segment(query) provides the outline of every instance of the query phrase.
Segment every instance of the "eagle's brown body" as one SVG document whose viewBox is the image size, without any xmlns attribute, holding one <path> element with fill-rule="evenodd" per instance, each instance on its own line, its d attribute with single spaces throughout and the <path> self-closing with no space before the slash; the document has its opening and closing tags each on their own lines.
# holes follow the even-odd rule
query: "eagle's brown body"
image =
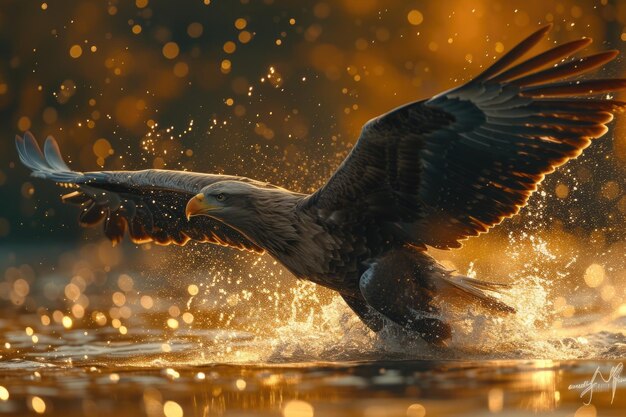
<svg viewBox="0 0 626 417">
<path fill-rule="evenodd" d="M 116 243 L 128 232 L 133 241 L 183 244 L 190 240 L 215 243 L 258 252 L 266 251 L 296 276 L 336 290 L 371 329 L 378 331 L 387 319 L 416 332 L 431 343 L 440 344 L 450 337 L 450 327 L 439 314 L 452 295 L 500 313 L 515 311 L 497 299 L 501 286 L 465 277 L 453 277 L 425 253 L 428 246 L 444 249 L 459 247 L 461 240 L 485 231 L 518 212 L 546 174 L 577 155 L 594 139 L 605 134 L 613 113 L 624 108 L 624 103 L 601 96 L 626 86 L 625 79 L 568 80 L 612 61 L 617 52 L 609 51 L 565 61 L 568 56 L 588 45 L 591 40 L 583 39 L 562 44 L 522 62 L 516 62 L 544 37 L 549 28 L 543 28 L 530 36 L 469 83 L 427 100 L 411 103 L 376 118 L 367 123 L 350 154 L 324 186 L 309 196 L 246 178 L 231 176 L 157 170 L 79 173 L 71 171 L 63 161 L 55 141 L 49 137 L 42 153 L 33 137 L 28 133 L 17 141 L 20 158 L 39 177 L 74 185 L 78 190 L 63 198 L 82 207 L 81 224 L 92 225 L 104 221 L 106 235 Z"/>
</svg>

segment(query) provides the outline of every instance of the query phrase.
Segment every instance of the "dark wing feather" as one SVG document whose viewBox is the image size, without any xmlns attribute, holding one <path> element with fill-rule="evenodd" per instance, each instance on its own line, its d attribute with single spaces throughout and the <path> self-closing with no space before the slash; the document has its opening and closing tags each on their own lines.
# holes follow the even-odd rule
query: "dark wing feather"
<svg viewBox="0 0 626 417">
<path fill-rule="evenodd" d="M 172 244 L 183 245 L 190 240 L 218 244 L 258 252 L 263 251 L 237 231 L 214 219 L 204 216 L 192 217 L 189 221 L 185 217 L 185 207 L 188 200 L 209 184 L 223 180 L 236 180 L 260 183 L 241 177 L 161 170 L 98 172 L 84 173 L 71 171 L 64 162 L 56 142 L 51 136 L 46 139 L 43 153 L 32 135 L 28 131 L 23 138 L 17 137 L 16 144 L 20 160 L 33 171 L 32 176 L 54 181 L 65 187 L 76 189 L 63 197 L 62 201 L 81 206 L 79 221 L 82 226 L 92 226 L 104 222 L 104 234 L 114 243 L 120 242 L 126 231 L 134 243 L 154 242 L 163 245 Z"/>
<path fill-rule="evenodd" d="M 558 166 L 579 155 L 593 140 L 607 132 L 605 124 L 612 120 L 613 113 L 624 109 L 626 103 L 597 96 L 626 87 L 626 79 L 568 80 L 610 62 L 618 53 L 609 51 L 567 61 L 566 57 L 592 42 L 587 39 L 569 42 L 516 64 L 549 31 L 547 26 L 535 32 L 472 81 L 428 100 L 408 104 L 366 123 L 356 145 L 329 181 L 308 199 L 308 208 L 316 208 L 322 215 L 331 216 L 335 211 L 357 210 L 364 216 L 395 222 L 409 240 L 441 248 L 459 247 L 462 239 L 484 232 L 504 219 L 517 213 L 544 177 Z M 383 196 L 385 203 L 371 209 L 368 204 L 371 194 Z"/>
</svg>

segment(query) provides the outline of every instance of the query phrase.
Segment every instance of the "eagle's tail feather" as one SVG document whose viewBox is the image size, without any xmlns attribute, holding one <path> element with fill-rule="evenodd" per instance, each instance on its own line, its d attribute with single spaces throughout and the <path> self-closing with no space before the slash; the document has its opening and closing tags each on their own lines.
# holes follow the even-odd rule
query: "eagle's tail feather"
<svg viewBox="0 0 626 417">
<path fill-rule="evenodd" d="M 500 293 L 504 290 L 513 287 L 509 284 L 490 282 L 477 279 L 465 276 L 459 275 L 461 276 L 455 276 L 454 278 L 459 280 L 466 284 L 477 288 L 483 290 L 495 292 Z"/>
<path fill-rule="evenodd" d="M 456 295 L 461 297 L 469 301 L 473 301 L 477 302 L 482 306 L 492 311 L 503 313 L 516 313 L 515 309 L 494 296 L 486 292 L 500 293 L 504 290 L 511 287 L 507 284 L 502 284 L 484 281 L 464 276 L 452 276 L 448 271 L 439 276 L 441 279 L 439 287 L 442 292 L 452 291 Z"/>
</svg>

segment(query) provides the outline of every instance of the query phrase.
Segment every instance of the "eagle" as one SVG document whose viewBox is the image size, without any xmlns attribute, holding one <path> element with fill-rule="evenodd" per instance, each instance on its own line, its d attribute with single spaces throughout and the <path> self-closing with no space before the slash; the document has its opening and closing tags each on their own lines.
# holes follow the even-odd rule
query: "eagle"
<svg viewBox="0 0 626 417">
<path fill-rule="evenodd" d="M 164 170 L 74 172 L 65 164 L 56 141 L 48 136 L 42 150 L 29 132 L 15 139 L 20 159 L 33 175 L 73 189 L 62 201 L 80 206 L 79 224 L 87 227 L 103 222 L 105 235 L 116 244 L 127 232 L 133 242 L 183 245 L 189 241 L 206 242 L 258 253 L 267 252 L 294 275 L 336 291 L 371 330 L 378 332 L 391 321 L 433 345 L 446 345 L 453 332 L 443 313 L 453 300 L 480 306 L 492 314 L 514 314 L 516 310 L 501 300 L 505 285 L 453 274 L 428 254 L 428 248 L 448 249 L 461 247 L 461 240 L 484 233 L 521 209 L 546 175 L 582 152 L 592 141 L 608 132 L 607 125 L 626 103 L 612 98 L 611 93 L 626 87 L 626 79 L 581 79 L 581 75 L 605 65 L 619 53 L 611 50 L 574 58 L 569 57 L 593 42 L 588 37 L 564 43 L 524 60 L 525 55 L 551 30 L 548 25 L 531 34 L 469 82 L 428 99 L 408 103 L 366 122 L 352 150 L 324 185 L 309 195 L 245 177 Z"/>
</svg>

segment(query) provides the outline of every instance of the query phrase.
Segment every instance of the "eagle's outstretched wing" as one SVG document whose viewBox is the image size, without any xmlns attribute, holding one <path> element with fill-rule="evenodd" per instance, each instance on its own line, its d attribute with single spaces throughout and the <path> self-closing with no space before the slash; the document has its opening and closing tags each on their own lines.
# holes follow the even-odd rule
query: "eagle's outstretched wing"
<svg viewBox="0 0 626 417">
<path fill-rule="evenodd" d="M 623 109 L 626 104 L 605 96 L 626 86 L 626 79 L 568 80 L 608 63 L 617 55 L 617 51 L 608 51 L 569 60 L 565 59 L 592 41 L 583 39 L 565 43 L 515 65 L 516 61 L 537 44 L 551 27 L 545 27 L 532 34 L 472 81 L 427 100 L 411 103 L 374 119 L 365 125 L 357 143 L 330 180 L 308 199 L 308 207 L 315 207 L 321 215 L 341 217 L 340 213 L 347 210 L 360 211 L 374 219 L 394 222 L 415 241 L 439 248 L 460 247 L 459 240 L 476 235 L 517 213 L 546 174 L 578 155 L 595 139 L 607 132 L 606 124 L 612 120 L 612 113 Z"/>
<path fill-rule="evenodd" d="M 84 173 L 71 171 L 63 160 L 56 142 L 51 136 L 47 138 L 42 152 L 33 136 L 28 131 L 23 138 L 17 137 L 16 144 L 20 159 L 31 170 L 33 176 L 50 180 L 76 190 L 62 197 L 65 202 L 76 204 L 83 208 L 78 221 L 84 226 L 92 226 L 104 221 L 104 232 L 113 243 L 119 242 L 127 230 L 132 241 L 136 243 L 153 242 L 164 245 L 171 244 L 183 245 L 190 240 L 213 243 L 261 253 L 260 248 L 237 231 L 210 217 L 199 216 L 186 220 L 185 207 L 188 200 L 209 184 L 223 180 L 255 181 L 242 177 L 162 170 L 95 172 Z"/>
</svg>

